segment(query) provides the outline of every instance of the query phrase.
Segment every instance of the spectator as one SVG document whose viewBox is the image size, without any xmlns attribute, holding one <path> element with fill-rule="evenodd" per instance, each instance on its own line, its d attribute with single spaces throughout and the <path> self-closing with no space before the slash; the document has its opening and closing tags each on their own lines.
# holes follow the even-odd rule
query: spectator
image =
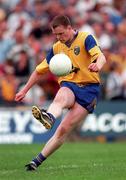
<svg viewBox="0 0 126 180">
<path fill-rule="evenodd" d="M 49 17 L 49 15 L 46 10 L 46 5 L 48 2 L 47 3 L 43 3 L 43 1 L 39 0 L 35 0 L 37 1 L 34 1 L 32 8 L 30 12 L 32 18 L 34 22 L 39 21 L 41 27 L 44 27 L 48 25 Z"/>
<path fill-rule="evenodd" d="M 96 36 L 99 42 L 101 48 L 104 49 L 108 48 L 109 50 L 112 46 L 112 41 L 110 36 L 104 31 L 103 24 L 99 23 L 100 22 L 96 22 L 93 24 L 93 28 L 95 32 L 95 36 Z"/>
<path fill-rule="evenodd" d="M 7 21 L 8 27 L 11 33 L 13 34 L 16 30 L 18 28 L 21 26 L 23 26 L 23 28 L 27 28 L 31 25 L 29 24 L 31 19 L 29 14 L 28 13 L 25 9 L 27 7 L 24 7 L 22 2 L 18 1 L 20 2 L 16 3 L 15 7 L 13 7 L 13 9 L 11 11 L 10 15 L 8 17 Z"/>
<path fill-rule="evenodd" d="M 109 75 L 108 76 L 106 83 L 106 98 L 109 100 L 124 100 L 123 90 L 124 84 L 124 82 L 122 78 L 122 74 L 123 72 L 122 67 L 119 63 L 115 62 L 112 62 L 110 67 L 110 71 L 111 71 Z"/>
<path fill-rule="evenodd" d="M 3 22 L 1 22 L 0 25 L 1 25 L 0 28 L 0 64 L 5 63 L 5 61 L 9 52 L 13 46 L 14 44 L 14 40 L 11 38 L 6 38 L 4 37 L 5 33 L 5 27 Z"/>
<path fill-rule="evenodd" d="M 15 75 L 18 77 L 22 77 L 22 78 L 27 76 L 27 78 L 30 73 L 30 60 L 26 52 L 26 51 L 23 50 L 19 52 L 17 56 L 17 60 L 18 61 L 14 62 L 15 71 Z"/>
<path fill-rule="evenodd" d="M 1 93 L 1 102 L 6 106 L 14 106 L 16 105 L 14 99 L 15 94 L 17 90 L 19 82 L 15 76 L 15 74 L 13 66 L 8 64 L 8 65 L 5 66 L 4 71 L 4 75 L 1 79 L 0 85 Z"/>
<path fill-rule="evenodd" d="M 30 106 L 34 104 L 38 104 L 42 106 L 45 102 L 47 100 L 46 97 L 45 93 L 42 87 L 38 84 L 34 86 L 32 90 L 30 90 L 23 101 L 23 104 L 27 106 Z M 24 85 L 20 85 L 22 86 L 19 86 L 19 90 L 23 88 Z"/>
<path fill-rule="evenodd" d="M 49 49 L 51 45 L 55 40 L 50 34 L 49 21 L 56 15 L 65 12 L 67 16 L 71 17 L 71 21 L 73 24 L 75 29 L 79 29 L 81 31 L 87 31 L 95 35 L 98 39 L 103 51 L 106 55 L 107 63 L 101 72 L 102 76 L 104 76 L 104 80 L 103 83 L 106 83 L 106 78 L 112 73 L 110 70 L 111 63 L 115 62 L 120 64 L 123 68 L 125 72 L 126 66 L 126 56 L 125 54 L 126 50 L 125 46 L 126 40 L 126 1 L 124 0 L 116 1 L 118 0 L 99 0 L 95 1 L 87 0 L 51 0 L 53 1 L 45 0 L 1 0 L 0 3 L 0 69 L 0 78 L 3 78 L 4 69 L 7 65 L 6 60 L 7 58 L 11 58 L 14 65 L 14 69 L 16 72 L 16 78 L 20 79 L 22 76 L 21 74 L 28 76 L 30 69 L 33 69 L 40 61 L 45 54 Z M 51 92 L 55 92 L 55 86 L 48 87 L 49 79 L 45 76 L 41 85 L 43 89 L 49 88 Z M 48 95 L 49 99 L 55 94 L 48 91 Z M 18 63 L 20 58 L 23 58 L 22 62 Z M 24 65 L 26 71 L 21 70 Z M 125 79 L 125 73 L 124 74 L 121 79 Z M 25 51 L 26 53 L 25 55 L 20 52 Z M 28 59 L 25 61 L 24 59 Z"/>
</svg>

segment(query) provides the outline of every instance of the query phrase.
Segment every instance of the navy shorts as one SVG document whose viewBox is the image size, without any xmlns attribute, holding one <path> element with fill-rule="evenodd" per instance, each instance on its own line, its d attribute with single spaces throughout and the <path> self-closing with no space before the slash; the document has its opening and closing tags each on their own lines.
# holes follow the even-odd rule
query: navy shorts
<svg viewBox="0 0 126 180">
<path fill-rule="evenodd" d="M 67 87 L 72 90 L 73 94 L 74 92 L 76 102 L 86 109 L 89 113 L 92 113 L 93 112 L 95 107 L 96 107 L 99 97 L 100 91 L 101 87 L 100 89 L 100 84 L 98 83 L 91 83 L 86 85 L 73 83 L 74 82 L 69 82 L 63 81 L 65 82 L 61 82 L 61 87 Z"/>
</svg>

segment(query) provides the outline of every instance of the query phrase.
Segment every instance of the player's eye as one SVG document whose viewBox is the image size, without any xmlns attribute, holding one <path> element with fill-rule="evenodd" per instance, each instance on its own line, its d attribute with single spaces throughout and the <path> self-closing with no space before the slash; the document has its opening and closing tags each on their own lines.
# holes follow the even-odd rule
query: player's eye
<svg viewBox="0 0 126 180">
<path fill-rule="evenodd" d="M 64 34 L 65 33 L 59 33 L 55 35 L 60 36 Z"/>
</svg>

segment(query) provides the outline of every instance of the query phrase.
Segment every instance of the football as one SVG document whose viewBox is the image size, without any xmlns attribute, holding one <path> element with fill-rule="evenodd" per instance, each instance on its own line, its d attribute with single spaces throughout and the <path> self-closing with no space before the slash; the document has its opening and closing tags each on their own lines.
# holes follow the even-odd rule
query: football
<svg viewBox="0 0 126 180">
<path fill-rule="evenodd" d="M 72 68 L 72 63 L 70 59 L 66 54 L 60 53 L 61 54 L 57 54 L 52 57 L 49 63 L 49 68 L 51 72 L 57 76 L 65 76 L 69 74 L 71 72 Z"/>
</svg>

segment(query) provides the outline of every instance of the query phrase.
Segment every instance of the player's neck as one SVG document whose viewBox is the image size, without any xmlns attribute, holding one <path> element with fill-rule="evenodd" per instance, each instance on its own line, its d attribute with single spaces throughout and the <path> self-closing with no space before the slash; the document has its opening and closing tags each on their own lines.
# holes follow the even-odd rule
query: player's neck
<svg viewBox="0 0 126 180">
<path fill-rule="evenodd" d="M 69 48 L 77 36 L 78 35 L 78 31 L 74 30 L 72 30 L 71 34 L 71 38 L 65 43 Z"/>
<path fill-rule="evenodd" d="M 76 32 L 77 31 L 73 30 L 71 32 L 71 39 L 70 37 L 69 41 L 72 41 L 74 38 L 76 34 Z"/>
</svg>

